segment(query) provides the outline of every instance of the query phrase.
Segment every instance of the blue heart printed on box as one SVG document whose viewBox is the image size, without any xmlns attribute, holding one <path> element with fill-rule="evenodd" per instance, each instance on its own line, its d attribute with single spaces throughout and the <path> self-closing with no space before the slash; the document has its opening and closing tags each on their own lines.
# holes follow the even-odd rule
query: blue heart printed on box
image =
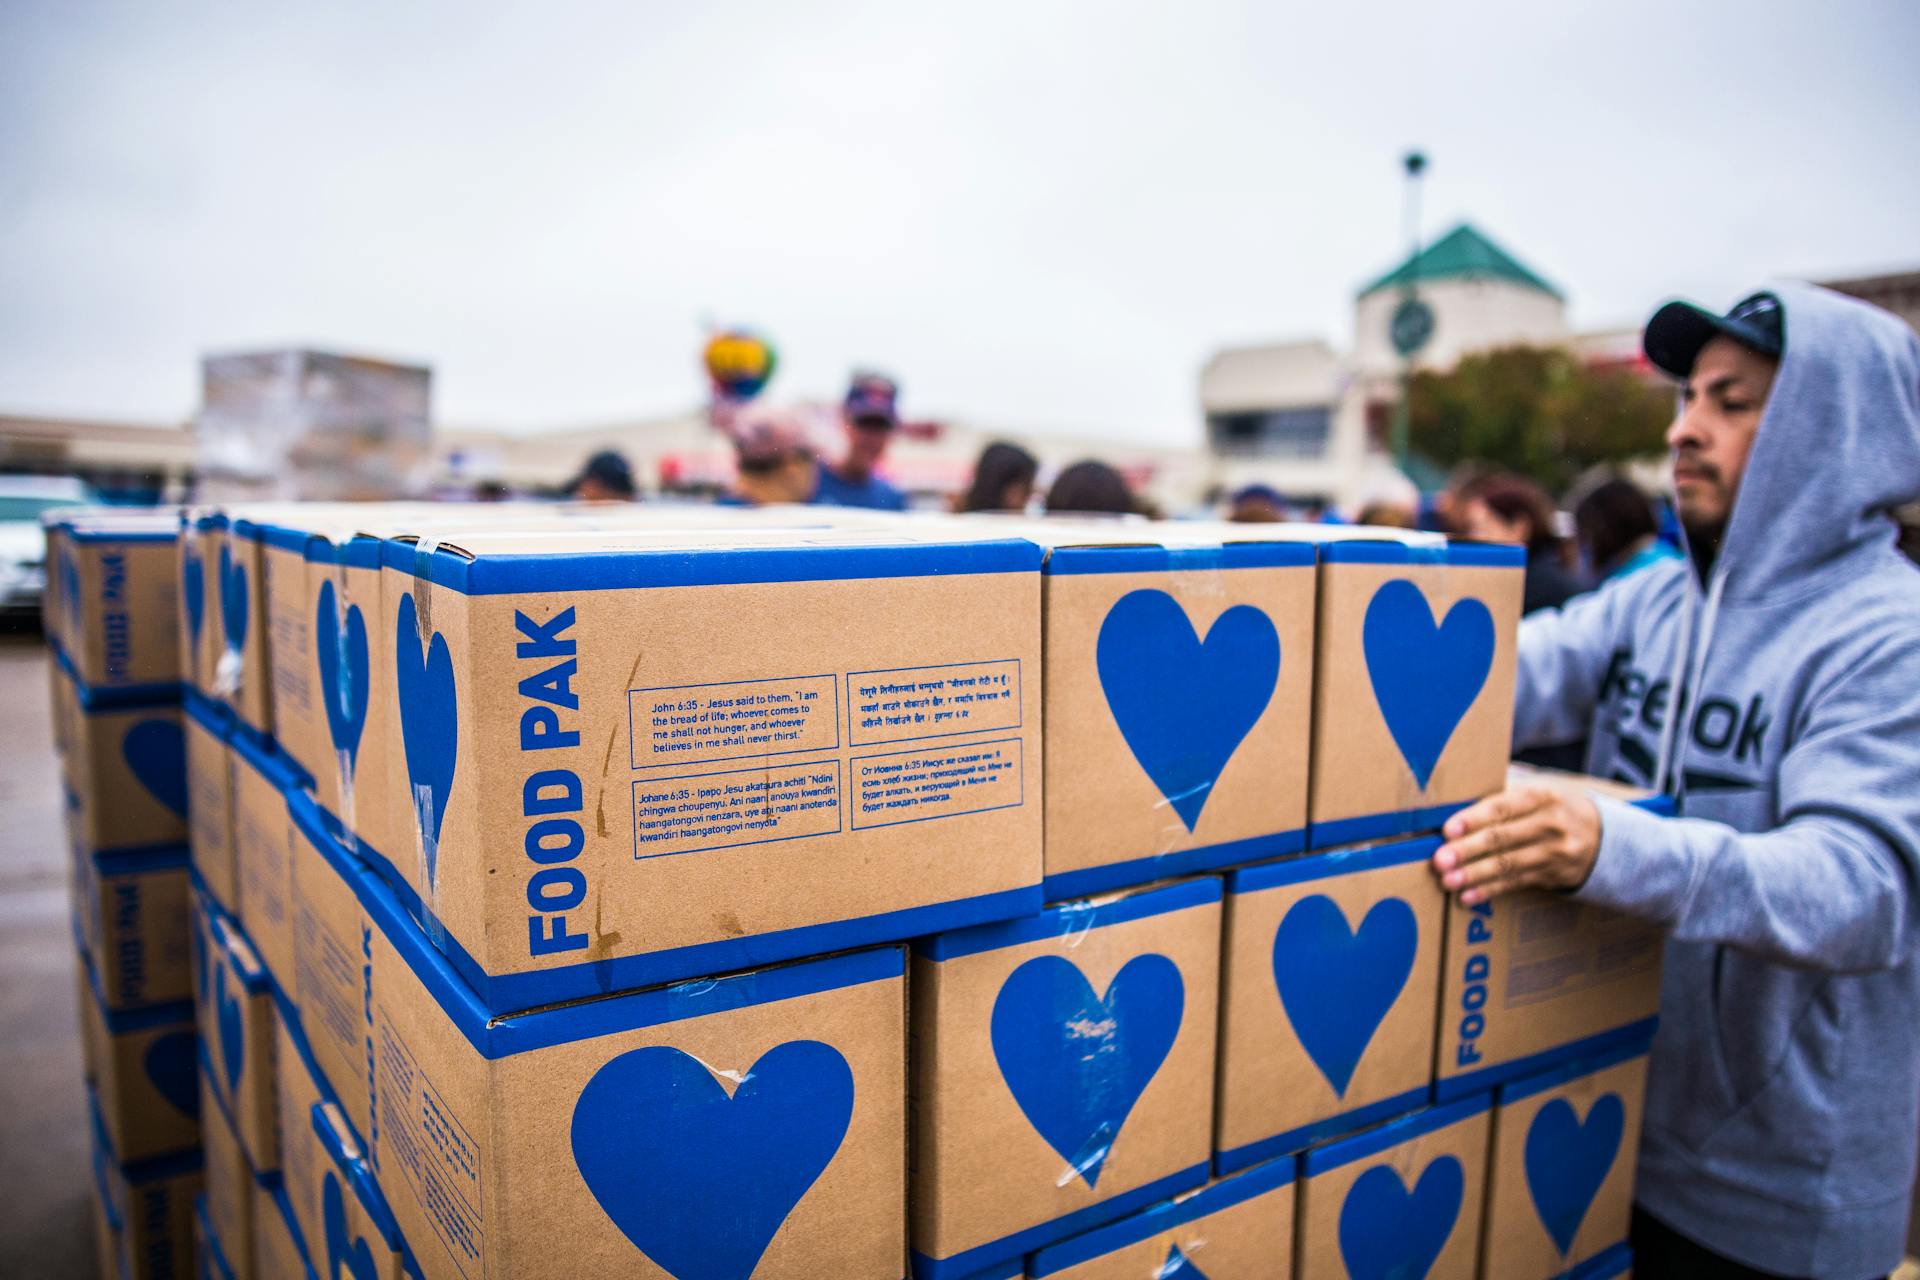
<svg viewBox="0 0 1920 1280">
<path fill-rule="evenodd" d="M 203 559 L 195 552 L 188 551 L 183 557 L 182 572 L 183 594 L 191 641 L 197 645 L 203 626 L 205 607 L 205 573 Z"/>
<path fill-rule="evenodd" d="M 1393 740 L 1421 788 L 1425 788 L 1449 740 L 1487 680 L 1495 654 L 1496 636 L 1491 612 L 1477 599 L 1460 599 L 1448 610 L 1445 620 L 1437 624 L 1423 594 L 1413 582 L 1397 578 L 1380 586 L 1369 604 L 1363 626 L 1363 649 L 1374 695 Z"/>
<path fill-rule="evenodd" d="M 243 1072 L 246 1047 L 241 1003 L 229 993 L 229 966 L 222 960 L 215 983 L 215 1018 L 228 1097 L 232 1097 L 237 1090 Z"/>
<path fill-rule="evenodd" d="M 1625 1111 L 1620 1095 L 1608 1092 L 1595 1100 L 1583 1125 L 1578 1119 L 1572 1104 L 1564 1098 L 1553 1099 L 1540 1108 L 1529 1127 L 1525 1145 L 1525 1173 L 1532 1200 L 1542 1222 L 1563 1257 L 1568 1253 L 1580 1226 L 1613 1165 L 1624 1133 Z"/>
<path fill-rule="evenodd" d="M 1421 1280 L 1428 1276 L 1454 1229 L 1464 1195 L 1464 1172 L 1459 1159 L 1443 1154 L 1429 1164 L 1410 1193 L 1396 1170 L 1383 1164 L 1365 1171 L 1350 1188 L 1340 1214 L 1338 1235 L 1341 1254 L 1351 1280 Z"/>
<path fill-rule="evenodd" d="M 365 1240 L 350 1231 L 346 1217 L 343 1191 L 337 1174 L 329 1170 L 323 1178 L 323 1215 L 327 1268 L 320 1280 L 379 1280 L 379 1272 L 372 1253 Z"/>
<path fill-rule="evenodd" d="M 142 1062 L 144 1071 L 156 1090 L 167 1103 L 186 1117 L 197 1117 L 199 1108 L 199 1095 L 196 1062 L 196 1035 L 191 1029 L 166 1032 L 154 1038 L 145 1049 Z"/>
<path fill-rule="evenodd" d="M 1102 688 L 1118 728 L 1140 766 L 1191 832 L 1228 761 L 1264 712 L 1276 687 L 1281 661 L 1280 641 L 1271 619 L 1259 609 L 1244 604 L 1231 607 L 1216 618 L 1203 642 L 1180 604 L 1164 591 L 1145 589 L 1129 592 L 1112 606 L 1101 625 L 1096 648 L 1096 664 Z"/>
<path fill-rule="evenodd" d="M 1183 1253 L 1178 1244 L 1172 1245 L 1166 1258 L 1154 1271 L 1152 1280 L 1208 1280 L 1206 1274 L 1189 1258 Z"/>
<path fill-rule="evenodd" d="M 1299 900 L 1289 909 L 1277 929 L 1272 950 L 1272 969 L 1283 1008 L 1304 1050 L 1337 1094 L 1343 1097 L 1362 1055 L 1409 979 L 1418 949 L 1418 921 L 1411 907 L 1401 898 L 1386 898 L 1372 905 L 1357 930 L 1351 930 L 1340 907 L 1329 897 L 1317 894 Z"/>
<path fill-rule="evenodd" d="M 367 713 L 369 694 L 369 644 L 363 612 L 358 605 L 349 606 L 342 621 L 333 581 L 323 581 L 318 596 L 315 619 L 315 646 L 330 737 L 336 752 L 345 752 L 349 774 L 354 767 Z"/>
<path fill-rule="evenodd" d="M 411 794 L 429 885 L 435 882 L 437 847 L 456 765 L 458 719 L 453 666 L 447 641 L 436 629 L 424 653 L 413 593 L 403 593 L 396 615 L 396 680 L 404 748 Z"/>
<path fill-rule="evenodd" d="M 572 1155 L 586 1185 L 609 1219 L 638 1250 L 677 1280 L 747 1280 L 788 1217 L 835 1157 L 849 1128 L 855 1099 L 854 1073 L 838 1050 L 818 1041 L 798 1040 L 769 1049 L 740 1077 L 730 1097 L 713 1071 L 696 1058 L 668 1046 L 651 1046 L 627 1051 L 602 1065 L 576 1098 L 571 1124 Z"/>
<path fill-rule="evenodd" d="M 184 732 L 176 720 L 155 718 L 137 722 L 130 727 L 122 741 L 121 752 L 124 761 L 136 779 L 156 800 L 176 816 L 184 818 L 188 809 Z"/>
<path fill-rule="evenodd" d="M 249 586 L 245 565 L 232 558 L 230 546 L 222 544 L 219 560 L 220 594 L 222 617 L 222 625 L 228 650 L 239 651 L 244 648 L 249 620 Z"/>
<path fill-rule="evenodd" d="M 82 626 L 82 608 L 81 587 L 77 563 L 70 549 L 63 548 L 58 565 L 63 609 L 72 635 L 70 643 L 78 643 Z"/>
<path fill-rule="evenodd" d="M 1095 1188 L 1105 1162 L 1129 1114 L 1171 1051 L 1180 1029 L 1184 1008 L 1184 984 L 1178 967 L 1165 955 L 1149 953 L 1132 957 L 1098 998 L 1077 965 L 1059 956 L 1038 956 L 1017 967 L 997 994 L 991 1018 L 991 1041 L 998 1067 L 1020 1109 L 1037 1132 L 1090 1188 Z"/>
</svg>

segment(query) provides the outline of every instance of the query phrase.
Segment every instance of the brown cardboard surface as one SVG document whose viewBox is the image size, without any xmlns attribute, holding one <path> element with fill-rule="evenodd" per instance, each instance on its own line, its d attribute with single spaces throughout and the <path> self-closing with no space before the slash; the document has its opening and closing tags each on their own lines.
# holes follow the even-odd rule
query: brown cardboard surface
<svg viewBox="0 0 1920 1280">
<path fill-rule="evenodd" d="M 207 889 L 229 910 L 238 907 L 238 885 L 233 828 L 234 758 L 226 738 L 190 713 L 182 717 L 185 730 L 189 833 L 193 865 Z"/>
<path fill-rule="evenodd" d="M 1500 789 L 1509 759 L 1517 657 L 1516 642 L 1523 574 L 1519 569 L 1432 563 L 1381 564 L 1336 562 L 1321 564 L 1318 604 L 1310 821 L 1319 824 L 1467 802 Z M 1417 586 L 1437 625 L 1461 599 L 1477 599 L 1487 607 L 1494 623 L 1495 647 L 1490 672 L 1444 745 L 1424 788 L 1396 744 L 1374 693 L 1362 642 L 1368 608 L 1381 586 L 1400 579 Z"/>
<path fill-rule="evenodd" d="M 293 924 L 290 907 L 292 849 L 296 835 L 278 779 L 260 770 L 258 758 L 237 747 L 234 752 L 233 795 L 235 865 L 238 882 L 234 912 L 269 972 L 282 982 L 293 970 Z"/>
<path fill-rule="evenodd" d="M 187 842 L 187 813 L 174 807 L 186 798 L 178 787 L 186 766 L 166 744 L 169 735 L 183 733 L 183 713 L 177 704 L 127 709 L 82 710 L 69 680 L 56 675 L 56 684 L 68 686 L 60 696 L 68 748 L 63 757 L 70 833 L 82 848 L 99 851 Z M 141 756 L 153 785 L 148 785 L 129 763 L 130 753 Z"/>
<path fill-rule="evenodd" d="M 211 1079 L 203 1072 L 201 1078 L 202 1113 L 206 1117 L 203 1140 L 207 1219 L 237 1280 L 250 1280 L 261 1273 L 254 1268 L 252 1244 L 256 1211 L 254 1191 L 255 1179 L 238 1136 L 218 1102 Z"/>
<path fill-rule="evenodd" d="M 707 1251 L 757 1220 L 773 1232 L 752 1273 L 758 1280 L 793 1280 L 830 1275 L 855 1280 L 897 1280 L 904 1270 L 905 1009 L 897 956 L 826 960 L 659 992 L 622 995 L 514 1017 L 482 1032 L 481 1014 L 469 1009 L 457 1024 L 432 993 L 452 982 L 451 971 L 415 937 L 400 951 L 387 931 L 391 913 L 372 932 L 372 1012 L 378 1118 L 372 1149 L 378 1182 L 426 1277 L 539 1277 L 551 1274 L 557 1247 L 571 1269 L 663 1280 L 671 1274 L 643 1249 L 662 1249 L 656 1232 L 670 1228 L 685 1248 Z M 852 1091 L 845 1131 L 818 1171 L 783 1216 L 767 1216 L 754 1171 L 771 1158 L 767 1136 L 812 1124 L 830 1105 L 791 1065 L 793 1053 L 842 1061 Z M 761 1138 L 675 1143 L 682 1178 L 649 1164 L 643 1143 L 663 1123 L 728 1125 L 741 1106 L 774 1106 L 786 1120 L 752 1129 Z M 747 999 L 850 967 L 894 976 L 725 1008 L 734 992 Z M 493 1035 L 500 1051 L 515 1041 L 540 1046 L 488 1059 L 468 1035 Z M 662 1201 L 644 1189 L 660 1177 L 687 1188 L 687 1202 Z M 594 1184 L 580 1165 L 582 1145 L 603 1153 Z M 648 1026 L 631 1025 L 664 1011 L 713 1010 Z M 431 965 L 433 988 L 410 966 L 408 957 Z M 730 1193 L 762 1210 L 724 1207 Z M 783 1100 L 748 1103 L 741 1089 Z M 659 1087 L 663 1072 L 679 1081 L 670 1091 Z"/>
<path fill-rule="evenodd" d="M 445 795 L 413 790 L 400 715 L 387 735 L 384 812 L 403 814 L 409 831 L 380 848 L 451 935 L 490 974 L 518 974 L 635 956 L 1027 889 L 1040 880 L 1039 575 L 1031 571 L 466 596 L 389 567 L 372 666 L 394 670 L 403 623 L 436 640 L 408 660 L 418 668 L 443 651 L 452 675 L 458 755 Z M 725 534 L 462 535 L 460 547 L 482 557 L 525 546 L 723 554 L 732 547 L 898 545 L 902 538 L 752 529 Z M 439 823 L 432 876 L 418 805 L 425 794 Z M 744 715 L 753 741 L 714 731 Z M 914 709 L 930 684 L 944 703 Z M 787 743 L 771 754 L 758 739 L 770 733 Z M 361 791 L 377 784 L 363 760 Z M 636 558 L 633 581 L 655 571 Z"/>
<path fill-rule="evenodd" d="M 1225 1153 L 1294 1133 L 1298 1139 L 1258 1153 L 1265 1159 L 1324 1140 L 1343 1130 L 1337 1119 L 1429 1085 L 1439 992 L 1445 898 L 1427 862 L 1435 842 L 1423 840 L 1329 855 L 1315 854 L 1273 865 L 1316 878 L 1276 884 L 1263 883 L 1258 869 L 1228 878 L 1215 1149 Z M 1276 974 L 1282 962 L 1277 938 L 1285 921 L 1293 938 L 1313 938 L 1319 904 L 1300 906 L 1311 897 L 1333 903 L 1354 949 L 1316 956 L 1307 979 L 1295 950 L 1287 950 L 1290 990 L 1310 994 L 1308 986 L 1332 987 L 1346 1003 L 1381 1012 L 1356 1059 L 1337 1035 L 1313 1041 L 1334 1074 L 1316 1064 L 1282 997 Z M 1398 960 L 1399 918 L 1415 925 L 1404 971 Z M 1404 860 L 1368 867 L 1384 855 Z"/>
<path fill-rule="evenodd" d="M 279 1168 L 279 1142 L 274 1090 L 275 1008 L 266 971 L 254 949 L 228 916 L 209 910 L 203 900 L 200 917 L 206 924 L 202 953 L 209 965 L 197 1022 L 203 1028 L 202 1055 L 228 1122 L 233 1125 L 251 1168 L 260 1173 L 271 1173 Z"/>
<path fill-rule="evenodd" d="M 1153 1232 L 1150 1236 L 1063 1268 L 1040 1270 L 1043 1253 L 1031 1273 L 1056 1280 L 1187 1280 L 1196 1270 L 1210 1280 L 1270 1280 L 1291 1275 L 1296 1187 L 1288 1182 L 1242 1201 Z M 1143 1226 L 1157 1218 L 1177 1218 L 1185 1205 L 1235 1181 L 1231 1179 L 1178 1198 L 1170 1206 L 1148 1211 L 1136 1220 Z M 1137 1221 L 1130 1219 L 1114 1226 L 1129 1226 Z"/>
<path fill-rule="evenodd" d="M 303 1277 L 310 1262 L 280 1202 L 266 1186 L 257 1181 L 250 1188 L 254 1203 L 253 1218 L 252 1260 L 255 1274 L 265 1280 L 269 1277 Z"/>
<path fill-rule="evenodd" d="M 1220 905 L 1213 899 L 1094 927 L 1087 908 L 1054 908 L 1044 915 L 1046 935 L 938 960 L 920 951 L 913 958 L 914 1181 L 912 1238 L 915 1252 L 936 1259 L 951 1259 L 1183 1172 L 1209 1159 L 1217 1013 Z M 1183 1004 L 1175 1037 L 1113 1135 L 1101 1127 L 1075 1162 L 1063 1156 L 1029 1119 L 1000 1065 L 993 1029 L 1002 991 L 1018 969 L 1043 959 L 1071 964 L 1095 1001 L 1107 1000 L 1116 978 L 1129 964 L 1159 957 L 1179 971 Z M 1055 1034 L 1101 1038 L 1080 1060 L 1097 1065 L 1129 1042 L 1111 1038 L 1129 1033 L 1109 1015 L 1100 1022 L 1069 999 Z M 1011 937 L 1024 921 L 954 935 Z M 1133 894 L 1094 901 L 1125 904 Z"/>
<path fill-rule="evenodd" d="M 290 976 L 303 1030 L 315 1064 L 359 1136 L 372 1133 L 372 1102 L 368 1083 L 371 1063 L 367 1008 L 370 986 L 369 962 L 364 952 L 368 922 L 351 885 L 336 872 L 305 832 L 296 832 L 293 857 L 294 961 Z"/>
<path fill-rule="evenodd" d="M 205 1184 L 200 1167 L 162 1177 L 131 1181 L 123 1168 L 104 1153 L 95 1160 L 96 1191 L 95 1202 L 96 1254 L 101 1258 L 102 1275 L 134 1280 L 168 1280 L 194 1274 L 195 1219 L 193 1204 Z"/>
<path fill-rule="evenodd" d="M 1314 568 L 1303 565 L 1277 568 L 1222 568 L 1126 573 L 1048 574 L 1044 580 L 1046 771 L 1046 873 L 1051 877 L 1104 865 L 1303 830 L 1306 823 L 1307 750 L 1312 684 Z M 1228 610 L 1253 609 L 1272 622 L 1281 656 L 1276 684 L 1215 780 L 1191 828 L 1137 760 L 1104 693 L 1096 656 L 1104 624 L 1119 601 L 1137 591 L 1160 592 L 1174 600 L 1202 642 Z"/>
<path fill-rule="evenodd" d="M 110 1015 L 101 1007 L 95 982 L 87 974 L 88 958 L 79 958 L 82 1044 L 88 1078 L 93 1082 L 100 1113 L 113 1153 L 126 1163 L 191 1148 L 200 1140 L 192 1065 L 195 1027 L 191 1005 L 172 1006 L 178 1015 L 159 1019 L 151 1010 L 116 1026 L 120 1015 Z"/>
<path fill-rule="evenodd" d="M 274 732 L 272 693 L 271 633 L 269 606 L 272 590 L 264 548 L 258 538 L 229 530 L 225 541 L 234 574 L 244 576 L 244 595 L 248 617 L 237 649 L 228 619 L 222 613 L 221 654 L 216 661 L 215 684 L 225 690 L 226 701 L 242 722 L 260 735 L 271 737 Z M 231 689 L 225 683 L 231 675 Z"/>
<path fill-rule="evenodd" d="M 95 958 L 103 996 L 109 1009 L 130 1009 L 185 1000 L 194 994 L 189 923 L 189 874 L 185 865 L 177 864 L 103 871 L 84 853 L 76 856 L 81 896 L 76 903 L 89 953 Z"/>
<path fill-rule="evenodd" d="M 1499 1068 L 1655 1017 L 1658 1013 L 1662 934 L 1650 924 L 1554 893 L 1527 890 L 1466 908 L 1454 897 L 1448 903 L 1436 1074 L 1444 1097 L 1452 1080 Z"/>
<path fill-rule="evenodd" d="M 1482 1277 L 1549 1280 L 1628 1237 L 1648 1059 L 1642 1054 L 1539 1092 L 1529 1093 L 1526 1080 L 1509 1085 L 1494 1109 L 1486 1223 L 1482 1247 Z M 1590 1167 L 1583 1150 L 1565 1149 L 1549 1140 L 1556 1133 L 1577 1145 L 1591 1124 L 1595 1135 L 1609 1122 L 1593 1110 L 1607 1097 L 1616 1099 L 1622 1119 L 1617 1147 L 1583 1212 L 1567 1217 L 1565 1197 L 1548 1197 L 1560 1224 L 1578 1221 L 1565 1252 L 1550 1232 L 1527 1175 L 1529 1149 L 1538 1143 L 1536 1162 Z M 1550 1107 L 1560 1111 L 1536 1129 L 1542 1111 Z M 1574 1129 L 1556 1122 L 1571 1120 Z"/>
<path fill-rule="evenodd" d="M 323 1199 L 325 1173 L 332 1164 L 315 1131 L 312 1118 L 313 1108 L 323 1101 L 321 1087 L 303 1061 L 288 1023 L 283 1018 L 275 1017 L 275 1102 L 281 1154 L 280 1170 L 288 1202 L 301 1238 L 319 1244 L 326 1239 Z"/>
<path fill-rule="evenodd" d="M 1478 1248 L 1484 1202 L 1490 1125 L 1487 1111 L 1482 1109 L 1443 1127 L 1408 1139 L 1381 1151 L 1316 1174 L 1309 1166 L 1299 1185 L 1295 1280 L 1343 1278 L 1350 1274 L 1343 1258 L 1341 1220 L 1355 1184 L 1373 1168 L 1392 1169 L 1404 1194 L 1417 1199 L 1421 1180 L 1437 1159 L 1451 1157 L 1459 1162 L 1463 1176 L 1460 1204 L 1451 1228 L 1425 1276 L 1432 1280 L 1472 1280 L 1478 1273 Z M 1359 1235 L 1398 1238 L 1398 1225 L 1385 1221 Z"/>
<path fill-rule="evenodd" d="M 64 613 L 59 635 L 81 681 L 101 689 L 151 684 L 172 684 L 184 678 L 177 618 L 179 610 L 176 553 L 171 541 L 114 541 L 104 527 L 96 524 L 88 531 L 62 539 L 59 553 L 71 563 L 66 585 L 77 585 L 78 593 L 69 599 L 63 588 L 59 603 Z M 67 574 L 64 566 L 51 566 L 49 578 Z M 150 520 L 143 528 L 157 527 Z"/>
</svg>

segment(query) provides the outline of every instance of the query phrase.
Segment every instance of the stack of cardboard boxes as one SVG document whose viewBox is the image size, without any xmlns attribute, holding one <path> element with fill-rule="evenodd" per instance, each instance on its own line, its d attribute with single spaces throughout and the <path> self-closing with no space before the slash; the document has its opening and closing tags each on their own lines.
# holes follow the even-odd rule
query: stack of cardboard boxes
<svg viewBox="0 0 1920 1280">
<path fill-rule="evenodd" d="M 193 857 L 208 1256 L 232 1276 L 320 1274 L 514 1277 L 583 1268 L 688 1280 L 762 1277 L 1609 1275 L 1620 1272 L 1644 1059 L 1657 993 L 1657 938 L 1567 901 L 1522 897 L 1467 911 L 1443 897 L 1426 866 L 1440 818 L 1504 781 L 1521 576 L 1518 553 L 1365 530 L 874 519 L 821 511 L 306 506 L 197 512 L 179 530 Z"/>
</svg>

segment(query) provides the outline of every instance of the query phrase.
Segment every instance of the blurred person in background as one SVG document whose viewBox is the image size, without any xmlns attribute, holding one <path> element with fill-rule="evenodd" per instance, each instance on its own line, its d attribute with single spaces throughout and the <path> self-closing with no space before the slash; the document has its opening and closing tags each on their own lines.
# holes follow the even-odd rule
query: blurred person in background
<svg viewBox="0 0 1920 1280">
<path fill-rule="evenodd" d="M 719 505 L 752 506 L 813 502 L 821 473 L 802 425 L 792 412 L 769 405 L 754 404 L 743 408 L 732 417 L 728 428 L 735 450 L 736 478 L 734 488 L 718 499 Z"/>
<path fill-rule="evenodd" d="M 1122 475 L 1108 464 L 1095 460 L 1082 460 L 1067 467 L 1056 477 L 1046 496 L 1045 509 L 1048 514 L 1075 513 L 1132 514 L 1140 510 Z"/>
<path fill-rule="evenodd" d="M 1033 497 L 1038 470 L 1038 460 L 1025 449 L 1007 442 L 993 442 L 984 448 L 977 462 L 968 488 L 957 497 L 955 510 L 962 512 L 1023 512 Z"/>
<path fill-rule="evenodd" d="M 570 483 L 567 490 L 569 498 L 584 502 L 631 502 L 637 499 L 637 488 L 630 465 L 625 457 L 617 451 L 605 450 L 591 455 L 579 473 Z"/>
<path fill-rule="evenodd" d="M 1365 504 L 1356 515 L 1355 523 L 1364 526 L 1412 529 L 1417 527 L 1416 512 L 1403 504 L 1395 502 L 1376 501 Z"/>
<path fill-rule="evenodd" d="M 1616 476 L 1593 487 L 1573 505 L 1576 536 L 1584 563 L 1596 583 L 1628 575 L 1679 555 L 1678 549 L 1658 538 L 1658 522 L 1652 502 L 1636 484 Z"/>
<path fill-rule="evenodd" d="M 897 385 L 892 379 L 874 372 L 855 372 L 843 401 L 842 416 L 847 438 L 847 449 L 838 464 L 818 467 L 818 488 L 813 500 L 825 504 L 904 512 L 908 506 L 905 494 L 878 476 L 877 468 L 888 449 L 898 424 Z"/>
<path fill-rule="evenodd" d="M 1286 500 L 1276 489 L 1264 484 L 1249 484 L 1233 494 L 1230 500 L 1228 520 L 1235 523 L 1278 523 L 1287 520 Z"/>
<path fill-rule="evenodd" d="M 1457 534 L 1461 532 L 1463 494 L 1468 490 L 1500 474 L 1500 469 L 1490 462 L 1477 459 L 1468 459 L 1455 464 L 1448 473 L 1445 485 L 1423 507 L 1419 515 L 1419 527 L 1434 532 Z"/>
<path fill-rule="evenodd" d="M 1521 624 L 1514 740 L 1520 746 L 1590 736 L 1586 772 L 1671 795 L 1678 817 L 1662 818 L 1604 796 L 1525 785 L 1449 817 L 1433 867 L 1468 908 L 1514 889 L 1540 889 L 1641 918 L 1666 930 L 1659 1015 L 1648 1074 L 1631 1239 L 1636 1280 L 1771 1276 L 1855 1280 L 1888 1274 L 1904 1252 L 1920 1118 L 1920 646 L 1920 573 L 1896 548 L 1896 509 L 1920 499 L 1920 338 L 1892 314 L 1817 287 L 1782 283 L 1721 315 L 1681 302 L 1660 308 L 1643 334 L 1648 360 L 1684 385 L 1683 407 L 1667 434 L 1686 553 Z"/>
<path fill-rule="evenodd" d="M 1516 475 L 1495 475 L 1466 486 L 1456 496 L 1454 511 L 1459 534 L 1479 541 L 1517 543 L 1526 549 L 1523 614 L 1560 606 L 1585 588 L 1565 562 L 1562 540 L 1555 529 L 1556 511 L 1551 499 L 1539 485 Z"/>
</svg>

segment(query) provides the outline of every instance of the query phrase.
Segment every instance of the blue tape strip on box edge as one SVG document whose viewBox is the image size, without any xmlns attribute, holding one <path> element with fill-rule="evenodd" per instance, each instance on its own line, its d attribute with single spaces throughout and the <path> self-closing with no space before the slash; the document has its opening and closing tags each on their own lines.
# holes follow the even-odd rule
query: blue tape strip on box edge
<svg viewBox="0 0 1920 1280">
<path fill-rule="evenodd" d="M 1493 1102 L 1492 1093 L 1483 1093 L 1465 1099 L 1437 1105 L 1384 1123 L 1375 1128 L 1308 1151 L 1301 1158 L 1301 1175 L 1309 1178 L 1377 1154 L 1406 1141 L 1429 1134 L 1489 1110 Z"/>
<path fill-rule="evenodd" d="M 1284 1158 L 1254 1167 L 1243 1173 L 1221 1180 L 1181 1200 L 1170 1200 L 1076 1238 L 1037 1251 L 1029 1260 L 1028 1274 L 1036 1280 L 1125 1247 L 1290 1184 L 1296 1176 L 1296 1161 Z"/>
<path fill-rule="evenodd" d="M 424 556 L 411 541 L 390 540 L 385 543 L 384 565 L 468 596 L 610 589 L 693 587 L 715 585 L 919 577 L 1039 571 L 1042 552 L 1035 544 L 1015 539 L 957 543 L 679 549 L 629 549 L 537 555 L 488 555 L 474 560 L 441 548 Z"/>
</svg>

